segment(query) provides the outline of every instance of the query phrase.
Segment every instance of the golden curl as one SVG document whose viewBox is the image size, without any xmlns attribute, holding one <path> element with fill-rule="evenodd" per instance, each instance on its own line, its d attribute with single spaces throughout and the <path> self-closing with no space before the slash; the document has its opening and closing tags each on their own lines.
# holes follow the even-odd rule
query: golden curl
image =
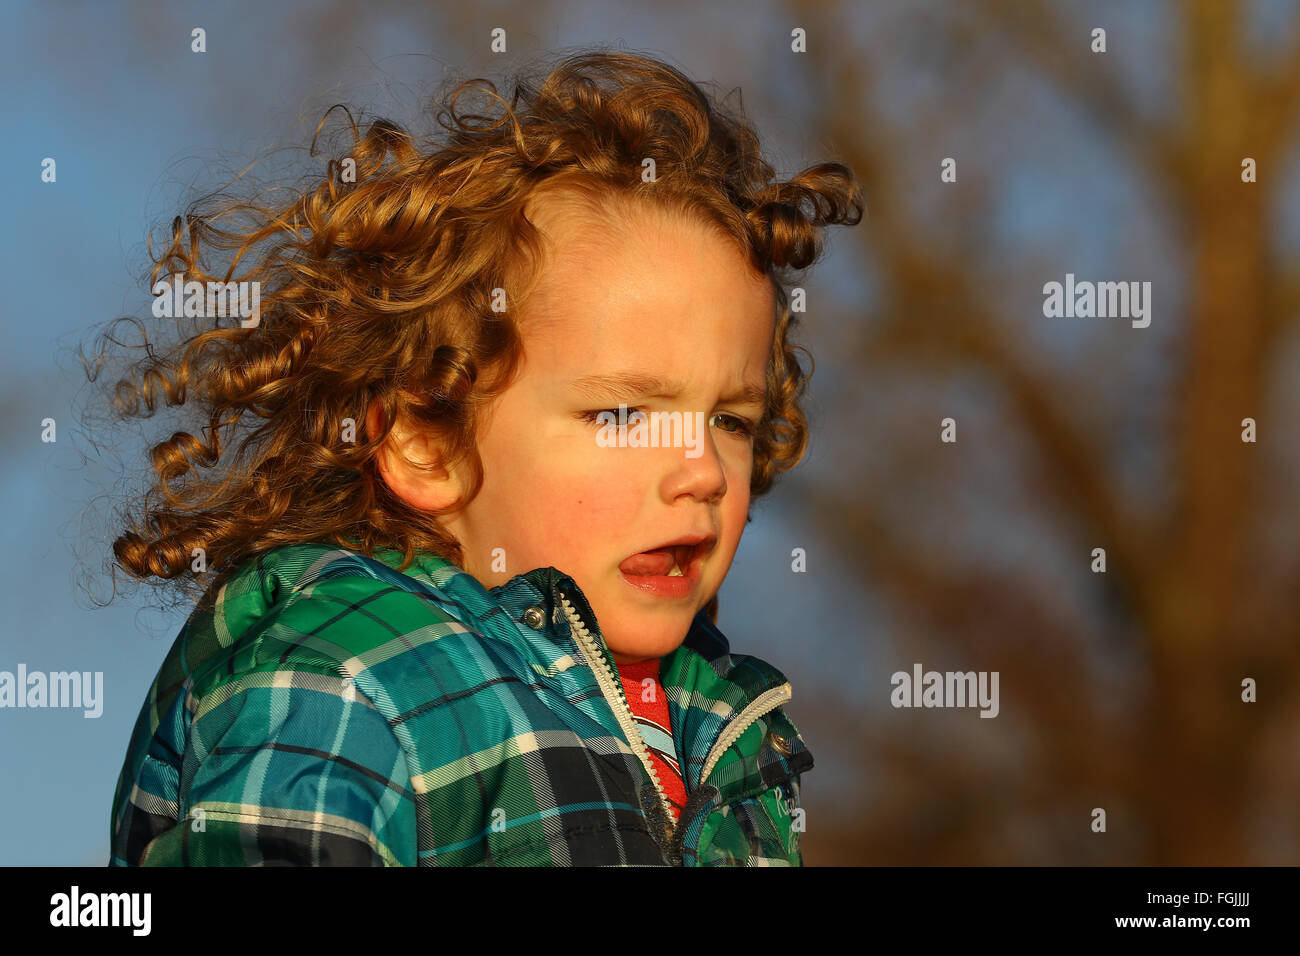
<svg viewBox="0 0 1300 956">
<path fill-rule="evenodd" d="M 782 270 L 807 268 L 821 253 L 820 227 L 861 221 L 863 196 L 849 168 L 824 162 L 782 182 L 761 158 L 757 137 L 741 116 L 732 116 L 673 66 L 625 52 L 597 51 L 567 57 L 537 83 L 519 77 L 508 103 L 486 79 L 463 82 L 444 98 L 436 121 L 448 134 L 437 142 L 420 141 L 389 119 L 374 120 L 361 135 L 345 106 L 353 143 L 283 203 L 199 201 L 172 222 L 170 240 L 159 254 L 150 246 L 150 285 L 177 272 L 194 281 L 257 281 L 261 291 L 261 323 L 249 329 L 219 318 L 159 354 L 139 321 L 145 355 L 114 385 L 111 404 L 120 418 L 151 416 L 160 404 L 186 408 L 190 425 L 151 447 L 152 483 L 126 510 L 126 526 L 111 546 L 118 566 L 137 579 L 159 578 L 212 595 L 214 582 L 191 569 L 195 548 L 218 583 L 246 561 L 279 545 L 312 540 L 398 549 L 410 561 L 416 551 L 430 551 L 460 565 L 461 547 L 430 513 L 412 508 L 387 489 L 376 468 L 376 455 L 397 421 L 434 431 L 474 475 L 470 499 L 482 484 L 482 466 L 474 446 L 477 415 L 509 383 L 522 353 L 515 318 L 491 310 L 491 291 L 519 277 L 534 282 L 541 238 L 523 210 L 541 190 L 565 185 L 595 199 L 625 198 L 698 217 L 733 239 L 754 267 L 772 281 L 780 310 L 768 372 L 769 401 L 755 438 L 751 493 L 761 496 L 806 453 L 808 428 L 800 403 L 809 376 L 799 364 Z M 111 350 L 125 346 L 109 329 L 87 371 L 93 382 Z M 366 413 L 373 401 L 384 411 L 381 434 L 366 434 Z M 490 113 L 473 112 L 461 102 L 473 92 L 488 100 Z M 657 163 L 657 181 L 641 181 L 641 161 L 651 155 Z M 350 418 L 356 439 L 345 440 L 343 426 Z M 242 215 L 243 227 L 220 227 Z"/>
</svg>

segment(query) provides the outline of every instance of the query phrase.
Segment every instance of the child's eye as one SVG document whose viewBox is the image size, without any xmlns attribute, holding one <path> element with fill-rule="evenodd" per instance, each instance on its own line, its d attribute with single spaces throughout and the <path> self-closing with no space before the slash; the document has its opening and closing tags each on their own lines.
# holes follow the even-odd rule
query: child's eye
<svg viewBox="0 0 1300 956">
<path fill-rule="evenodd" d="M 745 437 L 752 436 L 753 430 L 751 423 L 745 419 L 732 415 L 724 413 L 719 413 L 712 417 L 726 419 L 734 423 L 734 429 L 723 429 L 735 435 Z"/>
<path fill-rule="evenodd" d="M 581 413 L 580 420 L 594 424 L 598 423 L 603 425 L 607 422 L 616 425 L 619 421 L 619 408 L 593 410 Z M 627 421 L 629 425 L 634 424 L 634 414 L 642 411 L 637 407 L 626 408 Z M 601 416 L 605 416 L 602 420 Z"/>
<path fill-rule="evenodd" d="M 722 429 L 730 434 L 747 438 L 753 436 L 753 426 L 748 420 L 725 413 L 717 413 L 709 420 L 722 419 L 731 423 L 729 427 Z M 586 411 L 580 414 L 580 420 L 592 424 L 619 423 L 619 408 Z M 634 414 L 638 414 L 644 418 L 649 418 L 641 407 L 631 407 L 626 409 L 627 420 L 630 426 L 635 422 Z"/>
</svg>

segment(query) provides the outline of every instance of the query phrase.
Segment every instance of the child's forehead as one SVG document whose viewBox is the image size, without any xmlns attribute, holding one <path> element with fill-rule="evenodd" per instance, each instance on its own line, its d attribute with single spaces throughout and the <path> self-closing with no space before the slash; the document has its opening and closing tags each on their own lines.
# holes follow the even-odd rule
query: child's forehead
<svg viewBox="0 0 1300 956">
<path fill-rule="evenodd" d="M 766 395 L 765 374 L 771 358 L 771 325 L 764 331 L 757 322 L 750 322 L 751 329 L 743 333 L 724 323 L 680 323 L 652 330 L 661 334 L 650 334 L 631 317 L 598 320 L 588 314 L 571 314 L 535 322 L 524 338 L 524 377 L 534 388 L 553 395 L 601 400 L 619 395 L 672 399 L 718 389 L 734 400 L 762 404 Z"/>
<path fill-rule="evenodd" d="M 774 315 L 776 287 L 770 277 L 755 273 L 737 248 L 705 234 L 664 233 L 633 238 L 609 236 L 596 243 L 583 239 L 552 244 L 538 265 L 521 316 L 541 318 L 585 318 L 594 322 L 628 313 L 642 323 L 656 324 L 659 313 L 743 312 L 749 319 L 760 323 Z"/>
<path fill-rule="evenodd" d="M 593 231 L 591 219 L 563 206 L 547 207 L 537 223 L 545 232 L 547 240 L 528 296 L 517 313 L 526 352 L 549 368 L 562 369 L 567 379 L 574 368 L 635 369 L 662 376 L 680 366 L 684 378 L 704 378 L 708 372 L 766 362 L 775 320 L 775 288 L 768 277 L 754 274 L 738 249 L 728 248 L 719 237 L 681 234 L 682 223 L 666 221 L 667 228 L 638 238 L 621 229 L 613 233 Z"/>
<path fill-rule="evenodd" d="M 704 212 L 687 212 L 665 206 L 654 201 L 615 195 L 601 201 L 563 188 L 530 200 L 527 216 L 541 234 L 544 254 L 538 266 L 539 274 L 553 274 L 616 260 L 622 263 L 670 256 L 686 247 L 696 252 L 700 248 L 742 262 L 746 259 L 737 239 L 729 235 Z"/>
</svg>

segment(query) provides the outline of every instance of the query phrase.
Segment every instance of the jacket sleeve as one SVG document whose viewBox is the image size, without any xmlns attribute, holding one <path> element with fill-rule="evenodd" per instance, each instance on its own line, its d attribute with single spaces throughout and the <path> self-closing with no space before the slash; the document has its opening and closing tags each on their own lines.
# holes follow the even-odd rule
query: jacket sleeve
<svg viewBox="0 0 1300 956">
<path fill-rule="evenodd" d="M 416 865 L 416 818 L 405 754 L 387 721 L 353 683 L 322 667 L 318 670 L 299 668 L 253 670 L 216 686 L 195 703 L 180 779 L 176 825 L 157 836 L 142 851 L 139 865 L 253 866 L 262 865 Z"/>
</svg>

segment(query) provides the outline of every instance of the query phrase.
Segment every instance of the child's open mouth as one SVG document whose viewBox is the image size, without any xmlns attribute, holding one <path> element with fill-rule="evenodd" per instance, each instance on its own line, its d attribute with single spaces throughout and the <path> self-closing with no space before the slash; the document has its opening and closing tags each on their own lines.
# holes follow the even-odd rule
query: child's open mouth
<svg viewBox="0 0 1300 956">
<path fill-rule="evenodd" d="M 678 598 L 692 595 L 699 581 L 701 565 L 715 542 L 714 536 L 689 536 L 678 543 L 665 545 L 632 555 L 623 561 L 619 567 L 623 579 L 641 591 L 663 597 Z"/>
</svg>

